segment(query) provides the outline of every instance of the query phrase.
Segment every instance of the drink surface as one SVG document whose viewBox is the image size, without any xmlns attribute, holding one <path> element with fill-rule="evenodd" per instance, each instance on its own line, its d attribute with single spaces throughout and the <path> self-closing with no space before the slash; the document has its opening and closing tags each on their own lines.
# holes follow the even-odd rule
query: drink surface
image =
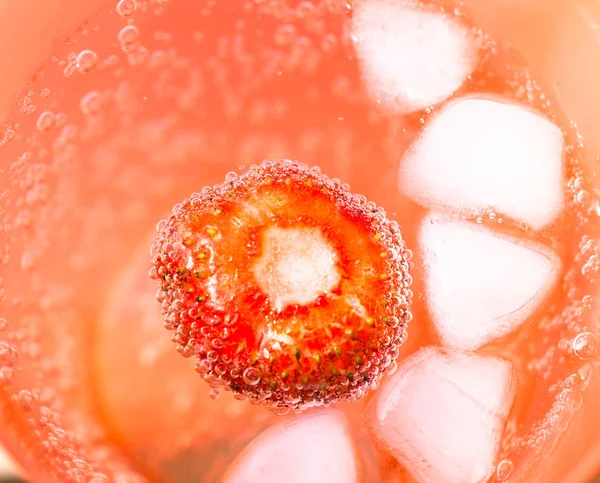
<svg viewBox="0 0 600 483">
<path fill-rule="evenodd" d="M 598 312 L 595 298 L 600 252 L 597 221 L 600 207 L 581 141 L 551 92 L 515 52 L 479 29 L 459 8 L 435 2 L 368 0 L 351 4 L 339 1 L 120 1 L 56 42 L 51 57 L 35 75 L 2 130 L 2 300 L 5 323 L 0 376 L 10 422 L 61 481 L 218 481 L 252 481 L 257 467 L 266 468 L 261 480 L 302 467 L 318 470 L 320 478 L 353 481 L 532 481 L 557 481 L 583 453 L 583 431 L 596 384 Z M 393 374 L 384 379 L 379 389 L 353 403 L 340 404 L 327 413 L 279 415 L 208 386 L 194 371 L 194 362 L 178 354 L 161 319 L 155 284 L 148 276 L 153 227 L 183 198 L 265 159 L 289 158 L 315 166 L 386 209 L 389 218 L 397 221 L 413 254 L 413 316 Z M 316 426 L 330 444 L 312 447 Z"/>
</svg>

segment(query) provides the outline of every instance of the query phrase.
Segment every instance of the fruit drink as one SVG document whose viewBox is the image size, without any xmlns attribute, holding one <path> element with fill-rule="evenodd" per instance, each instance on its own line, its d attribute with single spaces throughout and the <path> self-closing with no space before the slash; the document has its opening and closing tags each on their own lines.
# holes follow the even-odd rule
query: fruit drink
<svg viewBox="0 0 600 483">
<path fill-rule="evenodd" d="M 599 230 L 600 201 L 594 183 L 594 141 L 584 137 L 537 57 L 533 43 L 519 52 L 478 18 L 476 8 L 437 1 L 121 0 L 106 6 L 73 32 L 62 33 L 9 112 L 0 137 L 1 320 L 0 369 L 3 439 L 34 481 L 140 482 L 291 481 L 401 482 L 408 481 L 586 481 L 596 468 L 594 413 L 597 398 Z"/>
</svg>

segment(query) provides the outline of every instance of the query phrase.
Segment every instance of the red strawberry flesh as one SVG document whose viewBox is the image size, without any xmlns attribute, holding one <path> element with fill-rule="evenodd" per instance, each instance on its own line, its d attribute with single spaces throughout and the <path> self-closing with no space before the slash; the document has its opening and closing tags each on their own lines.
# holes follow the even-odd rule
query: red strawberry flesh
<svg viewBox="0 0 600 483">
<path fill-rule="evenodd" d="M 207 188 L 177 205 L 168 219 L 160 223 L 152 249 L 153 263 L 152 276 L 159 281 L 158 298 L 161 302 L 166 327 L 174 331 L 173 337 L 179 351 L 186 357 L 197 356 L 196 369 L 212 386 L 222 386 L 252 400 L 280 408 L 298 410 L 306 407 L 356 399 L 377 385 L 398 354 L 398 350 L 405 338 L 411 298 L 409 269 L 410 257 L 396 223 L 387 219 L 384 211 L 361 196 L 350 194 L 346 186 L 321 174 L 320 170 L 280 159 L 252 167 L 242 175 L 230 174 L 223 184 Z"/>
</svg>

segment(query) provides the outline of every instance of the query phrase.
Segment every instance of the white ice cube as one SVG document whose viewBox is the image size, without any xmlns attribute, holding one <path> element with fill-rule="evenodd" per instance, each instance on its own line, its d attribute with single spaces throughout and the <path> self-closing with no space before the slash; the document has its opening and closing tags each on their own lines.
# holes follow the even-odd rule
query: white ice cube
<svg viewBox="0 0 600 483">
<path fill-rule="evenodd" d="M 339 411 L 328 411 L 277 425 L 267 430 L 255 439 L 236 459 L 225 476 L 224 483 L 278 483 L 284 481 L 288 483 L 329 483 L 334 482 L 353 483 L 357 482 L 357 467 L 353 445 L 344 416 Z"/>
<path fill-rule="evenodd" d="M 451 482 L 456 483 L 476 483 L 485 481 L 492 473 L 497 455 L 500 438 L 508 415 L 513 403 L 516 386 L 510 362 L 497 358 L 443 351 L 433 348 L 425 348 L 404 361 L 388 383 L 380 389 L 372 405 L 375 417 L 373 430 L 394 456 L 406 467 L 416 480 L 425 483 Z"/>
<path fill-rule="evenodd" d="M 366 85 L 373 97 L 381 103 L 383 107 L 395 113 L 407 113 L 428 107 L 447 99 L 460 87 L 475 68 L 479 54 L 467 27 L 438 10 L 431 9 L 410 0 L 363 0 L 355 5 L 352 32 Z"/>
<path fill-rule="evenodd" d="M 398 181 L 399 189 L 423 206 L 454 211 L 460 214 L 479 212 L 491 209 L 539 230 L 556 219 L 563 207 L 563 134 L 557 126 L 541 115 L 525 107 L 489 99 L 468 97 L 458 100 L 444 107 L 429 123 L 420 137 L 408 151 L 400 165 Z"/>
<path fill-rule="evenodd" d="M 424 219 L 420 228 L 418 239 L 423 261 L 427 303 L 434 323 L 445 345 L 464 350 L 473 350 L 516 329 L 538 308 L 554 287 L 561 265 L 559 256 L 543 245 L 512 239 L 467 221 L 453 221 L 446 218 L 430 215 Z"/>
</svg>

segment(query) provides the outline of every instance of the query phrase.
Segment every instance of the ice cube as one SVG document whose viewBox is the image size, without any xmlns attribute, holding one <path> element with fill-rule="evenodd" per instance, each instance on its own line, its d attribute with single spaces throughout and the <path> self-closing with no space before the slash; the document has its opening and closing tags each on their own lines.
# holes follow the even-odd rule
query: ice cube
<svg viewBox="0 0 600 483">
<path fill-rule="evenodd" d="M 353 483 L 357 481 L 357 471 L 353 443 L 349 435 L 346 420 L 340 412 L 334 410 L 320 413 L 277 425 L 267 430 L 258 437 L 238 456 L 224 478 L 224 483 L 278 483 L 282 481 L 289 483 L 327 483 L 336 482 Z"/>
<path fill-rule="evenodd" d="M 435 325 L 445 345 L 464 350 L 474 350 L 498 337 L 508 334 L 525 321 L 549 294 L 556 282 L 561 266 L 560 257 L 546 246 L 511 238 L 466 221 L 454 221 L 440 216 L 430 215 L 423 220 L 419 233 L 418 239 L 423 261 L 427 303 Z"/>
<path fill-rule="evenodd" d="M 395 113 L 406 113 L 422 109 L 438 103 L 448 98 L 460 87 L 475 68 L 479 54 L 467 27 L 438 10 L 420 5 L 416 1 L 364 0 L 357 3 L 354 12 L 352 33 L 365 82 L 372 96 L 380 102 L 384 108 Z"/>
<path fill-rule="evenodd" d="M 444 107 L 426 126 L 422 135 L 409 149 L 400 165 L 398 181 L 399 189 L 420 204 L 428 207 L 449 209 L 460 214 L 494 210 L 539 230 L 557 218 L 563 206 L 563 134 L 557 126 L 541 115 L 523 106 L 484 98 L 469 97 L 458 100 Z"/>
<path fill-rule="evenodd" d="M 388 383 L 382 387 L 371 406 L 373 430 L 389 449 L 393 456 L 398 459 L 417 480 L 424 483 L 450 482 L 455 483 L 472 483 L 486 481 L 493 471 L 501 434 L 514 399 L 516 385 L 510 363 L 502 359 L 440 350 L 435 348 L 425 348 L 404 361 Z"/>
</svg>

